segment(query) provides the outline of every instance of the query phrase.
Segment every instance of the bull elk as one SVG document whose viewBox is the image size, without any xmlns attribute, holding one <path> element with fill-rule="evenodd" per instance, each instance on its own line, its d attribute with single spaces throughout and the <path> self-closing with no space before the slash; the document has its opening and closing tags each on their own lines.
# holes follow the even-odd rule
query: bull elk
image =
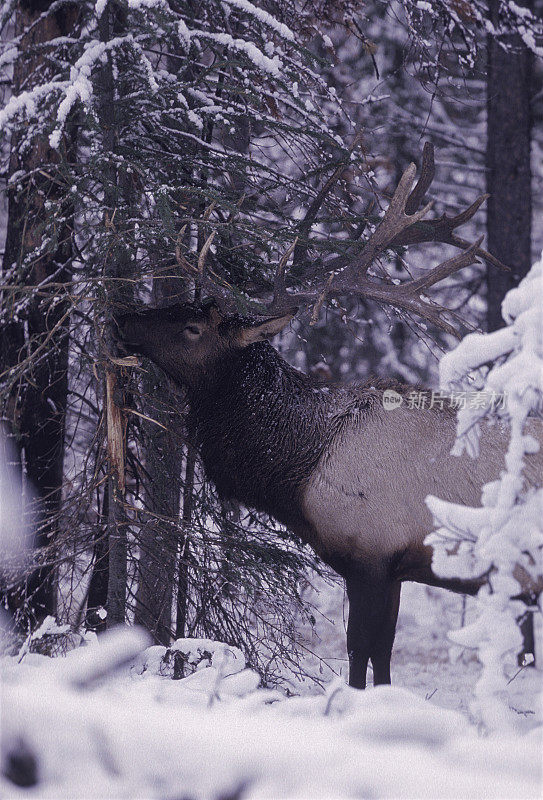
<svg viewBox="0 0 543 800">
<path fill-rule="evenodd" d="M 449 455 L 455 438 L 455 414 L 446 408 L 412 409 L 404 402 L 393 410 L 385 410 L 382 397 L 387 384 L 355 386 L 325 385 L 291 367 L 268 342 L 291 321 L 297 309 L 287 304 L 322 303 L 322 296 L 356 294 L 398 306 L 449 330 L 441 308 L 420 295 L 438 281 L 476 260 L 477 254 L 490 259 L 477 242 L 470 246 L 453 233 L 455 227 L 473 216 L 482 198 L 456 218 L 444 217 L 419 225 L 429 209 L 416 210 L 428 188 L 433 161 L 426 150 L 421 178 L 413 190 L 414 164 L 406 170 L 382 220 L 355 261 L 325 285 L 302 293 L 291 293 L 284 287 L 284 263 L 280 268 L 269 316 L 258 319 L 227 312 L 214 299 L 200 304 L 187 303 L 158 309 L 142 309 L 116 317 L 120 337 L 127 351 L 148 357 L 185 390 L 189 405 L 188 425 L 207 474 L 223 499 L 233 499 L 270 515 L 311 545 L 322 559 L 345 579 L 349 604 L 347 636 L 351 686 L 365 688 L 368 662 L 371 658 L 375 684 L 390 683 L 390 664 L 402 582 L 408 580 L 475 594 L 485 580 L 442 579 L 432 571 L 432 549 L 423 542 L 434 526 L 423 499 L 429 494 L 467 505 L 478 504 L 482 484 L 496 479 L 503 464 L 506 437 L 498 424 L 484 429 L 479 460 Z M 431 240 L 452 242 L 463 249 L 460 254 L 404 285 L 381 285 L 365 275 L 372 261 L 391 245 Z M 526 465 L 526 481 L 535 485 L 541 477 L 541 449 Z M 403 396 L 414 388 L 396 384 L 392 387 Z M 540 426 L 535 435 L 543 442 Z"/>
</svg>

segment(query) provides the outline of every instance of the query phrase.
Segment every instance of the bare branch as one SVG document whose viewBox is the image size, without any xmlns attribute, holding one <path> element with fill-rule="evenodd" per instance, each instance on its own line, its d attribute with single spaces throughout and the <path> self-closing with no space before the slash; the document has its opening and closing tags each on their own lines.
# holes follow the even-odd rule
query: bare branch
<svg viewBox="0 0 543 800">
<path fill-rule="evenodd" d="M 325 286 L 314 306 L 310 322 L 310 326 L 314 326 L 318 320 L 319 315 L 323 304 L 326 298 L 334 278 L 334 273 L 331 273 Z"/>
<path fill-rule="evenodd" d="M 271 305 L 275 302 L 275 299 L 280 297 L 285 292 L 285 270 L 288 259 L 296 248 L 298 241 L 298 237 L 296 237 L 279 261 L 275 274 L 274 281 L 274 298 Z"/>
<path fill-rule="evenodd" d="M 313 201 L 310 205 L 303 220 L 300 225 L 297 239 L 298 243 L 294 249 L 293 266 L 297 266 L 305 258 L 309 244 L 307 238 L 311 227 L 322 205 L 334 186 L 346 171 L 351 155 L 362 140 L 363 136 L 360 130 L 355 136 L 345 155 L 332 174 L 320 189 Z"/>
</svg>

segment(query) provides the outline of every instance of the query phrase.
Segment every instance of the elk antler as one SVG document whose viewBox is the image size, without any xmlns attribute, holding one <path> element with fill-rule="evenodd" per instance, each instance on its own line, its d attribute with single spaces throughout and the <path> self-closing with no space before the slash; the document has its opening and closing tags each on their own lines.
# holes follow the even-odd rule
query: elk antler
<svg viewBox="0 0 543 800">
<path fill-rule="evenodd" d="M 449 217 L 445 214 L 435 219 L 427 220 L 427 215 L 432 206 L 431 201 L 419 208 L 435 176 L 434 148 L 429 142 L 424 145 L 420 175 L 414 186 L 416 167 L 412 162 L 403 173 L 381 221 L 357 253 L 343 254 L 332 258 L 320 265 L 318 274 L 314 271 L 309 288 L 299 291 L 288 290 L 286 265 L 292 254 L 294 266 L 299 268 L 305 261 L 309 230 L 326 195 L 345 170 L 345 163 L 341 163 L 316 196 L 300 226 L 300 232 L 278 263 L 273 284 L 273 299 L 266 305 L 269 312 L 276 313 L 293 306 L 312 306 L 311 324 L 315 324 L 323 304 L 328 299 L 348 296 L 369 299 L 385 305 L 390 305 L 426 320 L 447 333 L 458 336 L 456 328 L 443 317 L 454 314 L 451 310 L 434 302 L 424 294 L 426 290 L 445 278 L 474 263 L 480 258 L 503 269 L 508 269 L 481 247 L 483 236 L 471 244 L 457 235 L 454 230 L 471 219 L 488 195 L 479 196 L 468 208 L 456 215 Z M 417 278 L 396 284 L 387 277 L 377 278 L 369 273 L 369 268 L 386 252 L 393 248 L 427 242 L 445 243 L 460 248 L 460 252 Z M 213 232 L 207 239 L 201 250 L 197 268 L 189 264 L 180 253 L 180 247 L 176 252 L 178 263 L 193 274 L 199 286 L 217 297 L 223 306 L 234 306 L 233 291 L 212 269 L 204 269 L 205 260 L 213 239 Z M 352 146 L 359 143 L 359 135 Z"/>
<path fill-rule="evenodd" d="M 417 167 L 412 162 L 404 172 L 393 194 L 382 220 L 357 254 L 336 256 L 323 265 L 324 277 L 306 291 L 290 292 L 286 289 L 283 264 L 281 281 L 274 286 L 274 296 L 270 307 L 274 312 L 290 305 L 313 305 L 311 324 L 315 323 L 325 298 L 356 296 L 396 307 L 425 319 L 446 332 L 458 336 L 457 330 L 442 317 L 453 312 L 433 302 L 423 294 L 426 289 L 463 268 L 478 262 L 479 257 L 503 269 L 508 269 L 480 246 L 484 237 L 471 244 L 455 234 L 454 230 L 472 218 L 488 195 L 479 196 L 467 209 L 452 217 L 445 215 L 433 220 L 424 219 L 432 206 L 432 201 L 417 210 L 430 186 L 435 173 L 434 151 L 431 143 L 425 143 L 420 176 L 413 187 Z M 434 241 L 462 248 L 460 253 L 429 270 L 420 277 L 397 285 L 381 280 L 373 280 L 368 277 L 369 267 L 390 248 Z"/>
<path fill-rule="evenodd" d="M 369 238 L 356 260 L 348 266 L 346 272 L 352 274 L 365 273 L 378 256 L 391 247 L 393 242 L 401 241 L 404 233 L 419 221 L 423 219 L 434 203 L 430 202 L 419 211 L 410 214 L 406 212 L 407 203 L 412 194 L 413 181 L 416 173 L 416 165 L 412 162 L 404 172 L 381 222 Z"/>
<path fill-rule="evenodd" d="M 337 270 L 349 265 L 353 270 L 366 271 L 374 259 L 387 248 L 432 242 L 448 244 L 464 249 L 469 247 L 470 243 L 454 234 L 454 230 L 469 221 L 489 195 L 485 194 L 481 195 L 466 209 L 455 216 L 449 217 L 445 214 L 434 220 L 424 220 L 433 203 L 428 203 L 421 211 L 417 211 L 435 176 L 434 146 L 426 141 L 423 150 L 420 176 L 415 186 L 410 190 L 416 171 L 416 166 L 412 163 L 407 167 L 393 195 L 388 208 L 382 221 L 361 252 L 353 256 L 339 256 L 331 260 L 326 267 Z M 507 269 L 500 261 L 485 250 L 478 246 L 477 255 L 498 268 Z M 389 228 L 391 235 L 387 235 Z"/>
</svg>

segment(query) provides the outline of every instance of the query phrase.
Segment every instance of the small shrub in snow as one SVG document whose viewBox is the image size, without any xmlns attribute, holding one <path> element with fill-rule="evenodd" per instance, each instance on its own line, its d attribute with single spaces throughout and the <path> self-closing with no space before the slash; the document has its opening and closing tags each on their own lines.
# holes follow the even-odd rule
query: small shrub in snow
<svg viewBox="0 0 543 800">
<path fill-rule="evenodd" d="M 63 625 L 58 624 L 53 616 L 47 616 L 43 622 L 34 632 L 30 633 L 19 650 L 18 659 L 22 660 L 27 653 L 36 653 L 44 655 L 57 655 L 72 647 L 71 641 L 72 635 L 71 627 L 67 624 Z"/>
<path fill-rule="evenodd" d="M 139 657 L 133 668 L 140 674 L 146 672 L 164 677 L 179 679 L 205 668 L 212 668 L 223 676 L 231 675 L 243 671 L 246 665 L 245 657 L 239 648 L 208 639 L 179 638 L 169 647 L 157 645 L 147 648 Z"/>
</svg>

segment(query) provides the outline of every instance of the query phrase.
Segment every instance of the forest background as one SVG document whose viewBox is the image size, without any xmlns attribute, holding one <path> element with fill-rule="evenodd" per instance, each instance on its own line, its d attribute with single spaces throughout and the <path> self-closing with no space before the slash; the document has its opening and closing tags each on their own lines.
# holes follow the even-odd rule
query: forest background
<svg viewBox="0 0 543 800">
<path fill-rule="evenodd" d="M 303 588 L 310 575 L 324 571 L 311 554 L 270 520 L 217 500 L 183 431 L 184 398 L 148 363 L 136 368 L 117 351 L 112 314 L 136 301 L 163 304 L 223 291 L 243 313 L 262 313 L 280 278 L 289 291 L 327 285 L 333 259 L 357 259 L 409 162 L 421 163 L 424 141 L 434 146 L 436 175 L 425 197 L 434 201 L 432 216 L 459 214 L 488 191 L 487 203 L 461 229 L 466 243 L 485 235 L 487 257 L 432 287 L 432 298 L 448 310 L 458 333 L 502 327 L 501 299 L 525 276 L 542 247 L 543 128 L 542 4 L 475 0 L 251 3 L 246 0 L 103 0 L 84 2 L 9 0 L 1 10 L 2 52 L 3 210 L 1 396 L 11 496 L 22 499 L 21 513 L 36 532 L 22 579 L 19 559 L 3 561 L 3 600 L 25 634 L 50 614 L 73 629 L 98 631 L 130 620 L 142 625 L 159 645 L 184 637 L 204 637 L 237 645 L 269 685 L 279 678 L 285 663 L 300 671 L 298 617 L 311 621 L 314 611 L 304 602 Z M 335 380 L 365 379 L 371 375 L 436 386 L 438 360 L 455 342 L 452 334 L 420 316 L 356 293 L 331 300 L 324 292 L 319 302 L 303 310 L 292 332 L 279 343 L 282 354 L 299 368 Z M 400 285 L 456 251 L 431 234 L 425 247 L 391 246 L 369 274 L 380 286 Z"/>
</svg>

